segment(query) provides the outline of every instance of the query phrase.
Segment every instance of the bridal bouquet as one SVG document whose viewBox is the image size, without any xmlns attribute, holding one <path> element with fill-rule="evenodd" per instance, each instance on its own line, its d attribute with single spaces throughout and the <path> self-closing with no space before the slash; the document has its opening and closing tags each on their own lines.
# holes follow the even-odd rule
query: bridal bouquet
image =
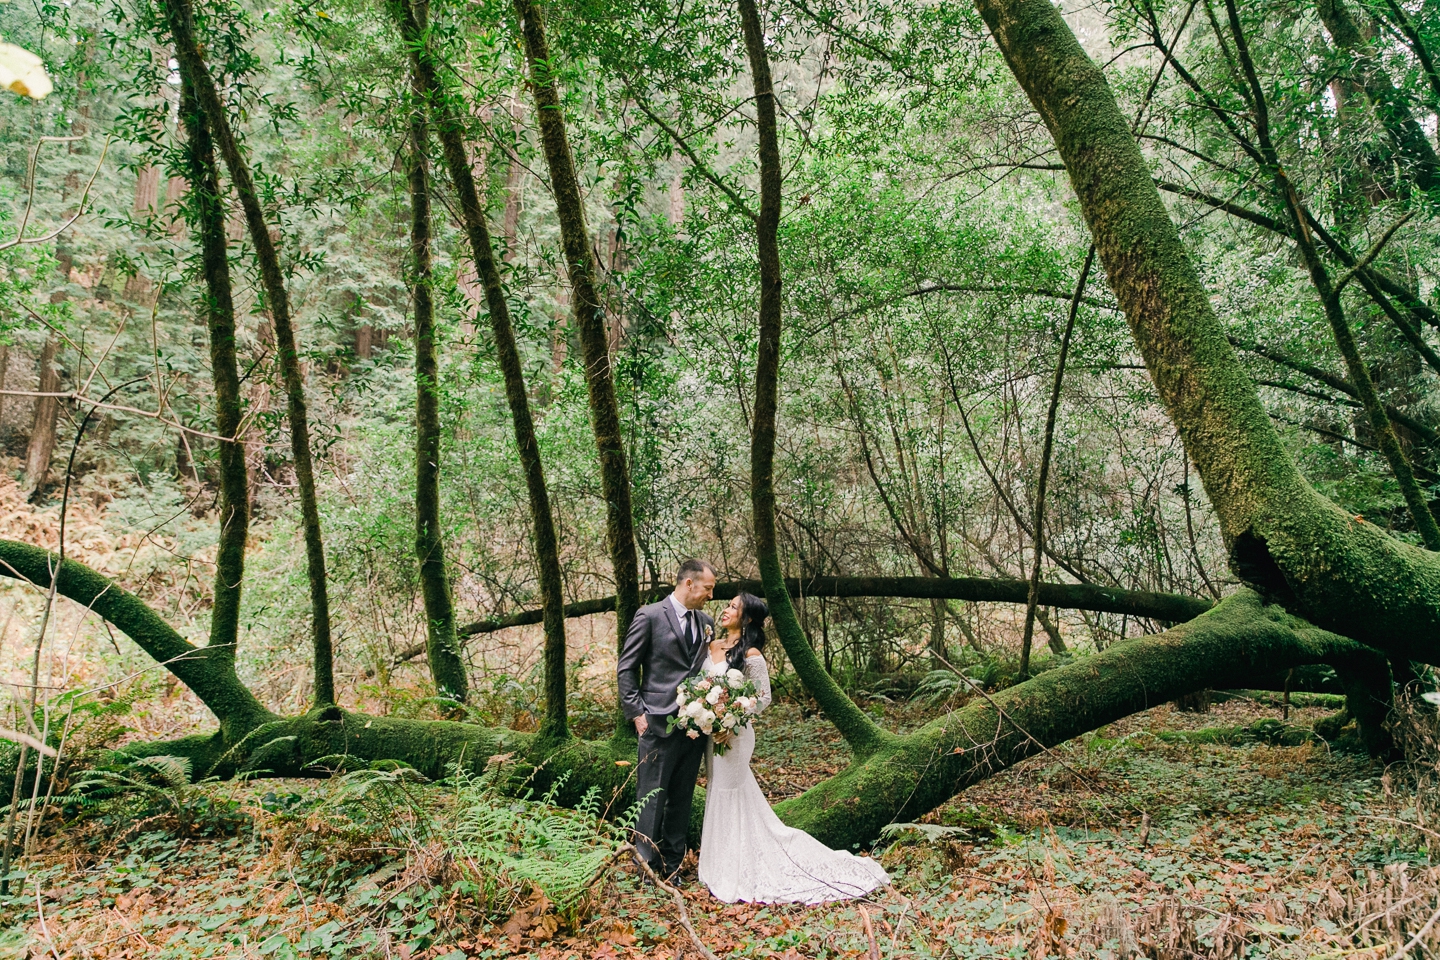
<svg viewBox="0 0 1440 960">
<path fill-rule="evenodd" d="M 757 713 L 758 699 L 755 685 L 739 669 L 729 669 L 725 674 L 717 676 L 698 675 L 687 678 L 677 689 L 678 714 L 668 720 L 668 732 L 682 730 L 692 739 L 718 732 L 735 732 L 746 726 Z M 715 743 L 715 752 L 722 756 L 728 749 L 728 744 Z"/>
</svg>

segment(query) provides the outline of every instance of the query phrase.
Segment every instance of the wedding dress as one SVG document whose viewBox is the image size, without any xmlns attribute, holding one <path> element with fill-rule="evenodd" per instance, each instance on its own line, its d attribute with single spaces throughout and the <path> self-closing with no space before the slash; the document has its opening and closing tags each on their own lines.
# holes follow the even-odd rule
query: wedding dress
<svg viewBox="0 0 1440 960">
<path fill-rule="evenodd" d="M 697 876 L 723 902 L 795 902 L 813 904 L 862 896 L 891 882 L 889 876 L 874 860 L 830 849 L 803 831 L 782 824 L 749 769 L 755 743 L 753 722 L 734 735 L 727 753 L 715 755 L 713 743 L 706 749 L 709 774 Z M 744 662 L 744 674 L 756 684 L 761 711 L 772 702 L 766 664 L 762 656 L 751 656 Z M 706 670 L 712 675 L 722 675 L 729 665 L 708 660 Z"/>
</svg>

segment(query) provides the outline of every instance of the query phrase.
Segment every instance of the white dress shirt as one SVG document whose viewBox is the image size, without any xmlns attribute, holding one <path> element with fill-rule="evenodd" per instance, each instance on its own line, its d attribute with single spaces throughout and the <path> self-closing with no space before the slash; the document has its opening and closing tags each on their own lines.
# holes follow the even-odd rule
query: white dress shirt
<svg viewBox="0 0 1440 960">
<path fill-rule="evenodd" d="M 689 630 L 693 630 L 693 638 L 698 641 L 700 634 L 700 626 L 697 613 L 685 607 L 672 591 L 669 599 L 676 611 L 680 625 L 682 639 L 690 640 L 687 634 L 687 616 L 691 617 Z"/>
</svg>

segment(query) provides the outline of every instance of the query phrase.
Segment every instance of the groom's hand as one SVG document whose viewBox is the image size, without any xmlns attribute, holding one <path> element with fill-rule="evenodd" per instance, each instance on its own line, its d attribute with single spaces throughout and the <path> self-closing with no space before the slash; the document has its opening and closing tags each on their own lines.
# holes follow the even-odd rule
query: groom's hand
<svg viewBox="0 0 1440 960">
<path fill-rule="evenodd" d="M 633 721 L 638 735 L 644 735 L 648 729 L 648 718 L 643 714 L 635 717 Z"/>
</svg>

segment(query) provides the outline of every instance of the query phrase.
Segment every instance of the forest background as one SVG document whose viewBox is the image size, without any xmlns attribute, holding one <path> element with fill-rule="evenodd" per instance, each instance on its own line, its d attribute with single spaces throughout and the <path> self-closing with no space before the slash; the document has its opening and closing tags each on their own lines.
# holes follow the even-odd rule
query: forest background
<svg viewBox="0 0 1440 960">
<path fill-rule="evenodd" d="M 723 581 L 762 580 L 767 556 L 793 581 L 794 629 L 770 648 L 772 671 L 805 716 L 824 713 L 862 760 L 884 741 L 865 726 L 899 702 L 907 729 L 994 691 L 1166 629 L 1245 586 L 1264 587 L 1214 508 L 1091 242 L 1094 224 L 1043 114 L 975 9 L 921 4 L 773 4 L 760 11 L 776 116 L 768 134 L 754 53 L 732 8 L 557 4 L 544 10 L 548 58 L 507 5 L 57 4 L 0 4 L 0 37 L 44 56 L 56 93 L 0 102 L 4 238 L 0 256 L 0 444 L 9 458 L 0 534 L 67 555 L 114 580 L 196 645 L 230 631 L 235 675 L 273 717 L 330 709 L 419 720 L 462 716 L 474 725 L 599 743 L 612 736 L 615 612 L 596 611 L 558 627 L 558 604 L 627 595 L 609 464 L 623 453 L 638 591 L 662 591 L 680 558 L 709 558 Z M 1437 74 L 1430 56 L 1440 16 L 1431 4 L 1219 6 L 1199 3 L 1063 7 L 1066 20 L 1106 76 L 1218 317 L 1289 457 L 1316 491 L 1393 541 L 1438 548 L 1433 267 Z M 130 743 L 169 741 L 177 757 L 223 772 L 254 723 L 206 746 L 214 709 L 83 604 L 56 600 L 43 583 L 4 586 L 1 661 L 16 694 L 11 730 L 59 728 L 121 702 Z M 1339 661 L 1252 676 L 1255 686 L 1354 694 Z M 188 51 L 197 50 L 253 177 L 250 210 Z M 493 286 L 477 252 L 471 204 L 443 135 L 458 131 L 492 247 Z M 233 300 L 233 378 L 217 374 L 217 247 Z M 1425 624 L 1404 654 L 1388 657 L 1399 690 L 1430 691 Z M 546 112 L 536 97 L 554 83 L 578 194 L 566 196 Z M 223 590 L 227 528 L 242 501 L 243 589 Z M 616 418 L 608 461 L 597 399 L 597 356 L 607 357 Z M 192 116 L 206 117 L 221 154 L 209 200 Z M 553 551 L 536 544 L 535 461 L 553 520 Z M 755 438 L 773 430 L 773 477 L 758 486 Z M 519 440 L 513 373 L 522 379 L 535 441 Z M 804 675 L 797 635 L 840 694 Z M 315 551 L 322 540 L 326 614 L 317 617 Z M 99 723 L 81 773 L 119 731 Z M 197 43 L 177 49 L 175 17 L 192 18 Z M 42 784 L 20 753 L 17 796 Z M 1042 594 L 1040 582 L 1094 590 Z M 309 437 L 297 443 L 296 396 Z M 753 498 L 770 488 L 772 517 Z"/>
</svg>

